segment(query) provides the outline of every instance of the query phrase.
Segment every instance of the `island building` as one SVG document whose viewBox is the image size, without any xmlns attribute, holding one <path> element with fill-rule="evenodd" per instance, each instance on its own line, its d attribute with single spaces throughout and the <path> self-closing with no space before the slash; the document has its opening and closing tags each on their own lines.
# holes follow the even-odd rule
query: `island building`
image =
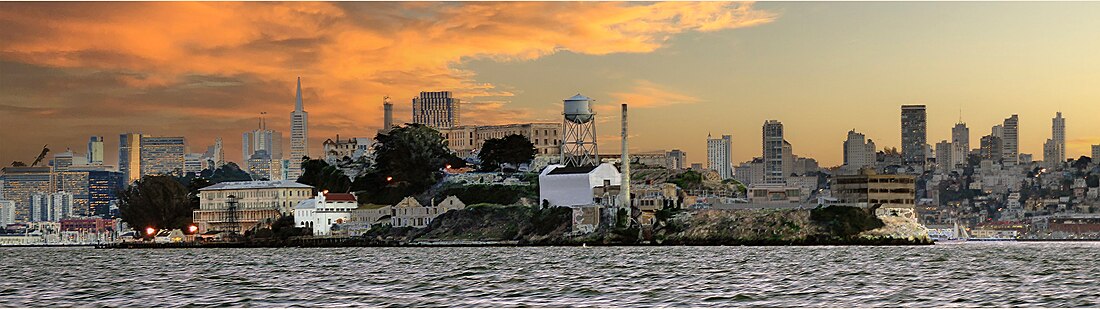
<svg viewBox="0 0 1100 309">
<path fill-rule="evenodd" d="M 544 169 L 539 176 L 540 203 L 544 206 L 572 206 L 597 204 L 593 191 L 596 187 L 621 186 L 621 173 L 610 163 L 605 163 L 595 166 L 587 166 L 571 167 L 563 165 L 551 165 Z"/>
<path fill-rule="evenodd" d="M 922 165 L 926 162 L 925 149 L 927 142 L 927 127 L 926 120 L 927 118 L 925 105 L 901 105 L 901 131 L 902 153 L 905 163 L 910 164 Z"/>
<path fill-rule="evenodd" d="M 412 227 L 421 228 L 425 227 L 441 214 L 451 210 L 464 209 L 466 205 L 459 200 L 454 196 L 450 196 L 437 204 L 433 202 L 427 206 L 423 206 L 414 197 L 407 197 L 397 204 L 392 207 L 393 211 L 391 218 L 391 225 L 394 227 Z"/>
<path fill-rule="evenodd" d="M 838 175 L 833 177 L 831 189 L 832 197 L 837 199 L 838 203 L 866 208 L 878 206 L 877 214 L 892 213 L 902 216 L 915 218 L 915 177 L 911 175 L 889 174 L 877 174 L 873 169 L 863 169 L 859 175 Z"/>
<path fill-rule="evenodd" d="M 291 146 L 290 157 L 287 164 L 290 168 L 286 170 L 285 179 L 297 179 L 301 176 L 302 170 L 300 164 L 303 158 L 309 156 L 308 114 L 304 109 L 303 99 L 301 85 L 301 78 L 298 77 L 297 83 L 295 109 L 290 114 L 291 121 L 290 136 L 290 142 Z"/>
<path fill-rule="evenodd" d="M 729 179 L 733 177 L 733 169 L 731 160 L 732 142 L 732 135 L 723 135 L 719 138 L 713 138 L 708 132 L 707 141 L 707 158 L 708 168 L 717 172 L 722 179 Z"/>
<path fill-rule="evenodd" d="M 336 135 L 335 139 L 326 139 L 323 143 L 324 160 L 331 165 L 335 165 L 339 162 L 346 159 L 354 161 L 364 157 L 369 157 L 372 152 L 372 147 L 373 141 L 369 138 L 355 138 L 341 139 L 339 135 Z"/>
<path fill-rule="evenodd" d="M 513 124 L 478 126 L 458 126 L 437 128 L 447 143 L 450 150 L 460 157 L 468 157 L 476 155 L 487 139 L 502 138 L 511 135 L 522 135 L 532 142 L 536 149 L 536 156 L 559 156 L 562 144 L 561 135 L 562 125 L 558 123 L 521 123 Z"/>
<path fill-rule="evenodd" d="M 200 208 L 193 212 L 193 220 L 200 233 L 212 231 L 243 233 L 259 224 L 268 224 L 284 215 L 291 215 L 295 206 L 304 200 L 313 198 L 313 187 L 288 180 L 278 180 L 276 181 L 258 181 L 224 182 L 200 189 Z"/>
<path fill-rule="evenodd" d="M 328 236 L 333 234 L 333 227 L 350 222 L 352 211 L 358 208 L 356 198 L 353 194 L 347 193 L 330 193 L 323 191 L 312 198 L 301 201 L 294 209 L 294 214 L 295 226 L 301 228 L 307 228 L 311 229 L 314 236 Z"/>
</svg>

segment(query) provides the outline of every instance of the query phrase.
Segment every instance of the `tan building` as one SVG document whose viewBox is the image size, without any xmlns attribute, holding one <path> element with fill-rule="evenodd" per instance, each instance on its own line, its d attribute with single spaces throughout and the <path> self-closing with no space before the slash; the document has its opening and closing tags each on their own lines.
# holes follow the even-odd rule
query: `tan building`
<svg viewBox="0 0 1100 309">
<path fill-rule="evenodd" d="M 424 206 L 417 201 L 412 197 L 407 197 L 393 207 L 393 214 L 391 218 L 391 224 L 395 227 L 411 227 L 422 228 L 427 226 L 430 222 L 441 214 L 453 209 L 464 209 L 466 205 L 454 196 L 449 196 L 439 203 L 434 205 Z"/>
<path fill-rule="evenodd" d="M 911 175 L 877 174 L 872 169 L 863 169 L 859 175 L 843 175 L 834 177 L 832 187 L 832 196 L 837 198 L 838 202 L 844 204 L 859 204 L 863 206 L 872 206 L 881 204 L 883 208 L 902 208 L 913 209 L 915 205 L 915 178 Z"/>
<path fill-rule="evenodd" d="M 494 138 L 502 138 L 506 136 L 517 134 L 527 137 L 537 149 L 536 155 L 559 155 L 561 145 L 561 123 L 524 123 L 520 124 L 494 125 L 490 126 L 462 126 L 438 129 L 448 143 L 448 147 L 460 157 L 464 157 L 477 153 L 486 140 Z"/>
<path fill-rule="evenodd" d="M 193 219 L 201 234 L 210 231 L 233 231 L 241 233 L 261 223 L 270 223 L 282 216 L 291 214 L 294 208 L 299 202 L 313 198 L 313 187 L 292 181 L 283 180 L 281 181 L 259 181 L 225 182 L 200 189 L 200 209 L 193 212 Z"/>
</svg>

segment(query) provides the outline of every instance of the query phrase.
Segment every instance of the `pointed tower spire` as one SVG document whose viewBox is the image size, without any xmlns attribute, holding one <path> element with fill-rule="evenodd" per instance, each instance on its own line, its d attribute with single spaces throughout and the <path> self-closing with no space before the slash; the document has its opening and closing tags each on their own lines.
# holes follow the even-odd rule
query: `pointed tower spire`
<svg viewBox="0 0 1100 309">
<path fill-rule="evenodd" d="M 302 95 L 301 84 L 301 80 L 300 75 L 297 80 L 296 104 L 295 111 L 302 111 L 304 110 L 303 105 Z"/>
</svg>

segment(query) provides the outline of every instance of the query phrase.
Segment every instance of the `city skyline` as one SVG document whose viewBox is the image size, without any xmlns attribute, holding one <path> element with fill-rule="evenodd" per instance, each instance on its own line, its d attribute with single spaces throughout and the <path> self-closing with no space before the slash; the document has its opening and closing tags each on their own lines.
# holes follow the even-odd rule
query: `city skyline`
<svg viewBox="0 0 1100 309">
<path fill-rule="evenodd" d="M 960 109 L 973 146 L 994 125 L 1013 114 L 1020 115 L 1019 150 L 1042 160 L 1044 141 L 1051 137 L 1049 120 L 1059 111 L 1066 120 L 1066 157 L 1089 155 L 1089 145 L 1100 143 L 1100 125 L 1087 118 L 1100 113 L 1100 95 L 1088 87 L 1100 80 L 1100 61 L 1088 56 L 1100 51 L 1100 39 L 1078 29 L 1100 29 L 1100 22 L 1084 18 L 1100 11 L 1097 3 L 876 3 L 859 6 L 841 3 L 466 3 L 435 7 L 422 3 L 239 3 L 29 4 L 1 3 L 0 24 L 12 30 L 0 35 L 7 44 L 0 53 L 0 79 L 1 164 L 32 161 L 44 143 L 54 152 L 85 149 L 89 136 L 104 136 L 104 164 L 117 166 L 119 134 L 136 131 L 150 136 L 184 136 L 191 152 L 200 152 L 221 136 L 225 150 L 242 149 L 235 136 L 255 127 L 255 114 L 285 115 L 293 110 L 295 78 L 301 75 L 310 117 L 310 153 L 320 154 L 320 141 L 335 136 L 371 136 L 382 127 L 382 96 L 393 97 L 395 123 L 411 122 L 411 99 L 421 91 L 451 91 L 464 102 L 463 122 L 473 124 L 555 121 L 563 99 L 579 91 L 595 98 L 604 153 L 618 153 L 617 104 L 625 102 L 632 106 L 631 152 L 680 149 L 690 153 L 705 153 L 705 132 L 724 132 L 734 139 L 731 163 L 743 162 L 759 155 L 760 122 L 771 118 L 785 123 L 785 136 L 802 156 L 816 158 L 825 166 L 840 166 L 845 133 L 854 128 L 881 148 L 900 147 L 899 105 L 927 105 L 927 142 L 949 140 Z M 152 21 L 141 16 L 172 16 L 189 13 L 203 18 L 194 22 Z M 557 29 L 570 13 L 589 18 L 589 24 Z M 289 133 L 288 117 L 269 117 L 269 127 Z M 419 44 L 435 44 L 443 49 L 403 55 Z M 229 31 L 208 35 L 220 27 L 245 30 L 267 27 L 258 34 Z M 793 47 L 817 47 L 817 54 L 793 52 Z M 48 10 L 56 26 L 39 25 Z M 153 35 L 166 29 L 178 32 L 170 38 Z M 899 25 L 897 20 L 913 22 L 931 29 Z M 391 12 L 383 18 L 367 14 L 372 11 Z M 243 166 L 244 159 L 227 157 Z"/>
</svg>

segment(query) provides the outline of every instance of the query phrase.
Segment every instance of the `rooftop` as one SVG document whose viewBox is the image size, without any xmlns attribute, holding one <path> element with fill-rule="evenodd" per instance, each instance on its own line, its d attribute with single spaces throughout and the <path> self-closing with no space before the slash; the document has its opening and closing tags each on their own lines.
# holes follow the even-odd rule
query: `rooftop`
<svg viewBox="0 0 1100 309">
<path fill-rule="evenodd" d="M 230 182 L 224 182 L 220 183 L 200 189 L 200 191 L 229 190 L 254 189 L 264 189 L 287 188 L 312 188 L 311 186 L 288 180 L 278 180 L 274 181 L 252 181 Z"/>
<path fill-rule="evenodd" d="M 549 175 L 574 174 L 585 174 L 590 172 L 598 166 L 582 166 L 578 167 L 568 166 L 563 167 L 558 167 L 546 174 Z"/>
</svg>

